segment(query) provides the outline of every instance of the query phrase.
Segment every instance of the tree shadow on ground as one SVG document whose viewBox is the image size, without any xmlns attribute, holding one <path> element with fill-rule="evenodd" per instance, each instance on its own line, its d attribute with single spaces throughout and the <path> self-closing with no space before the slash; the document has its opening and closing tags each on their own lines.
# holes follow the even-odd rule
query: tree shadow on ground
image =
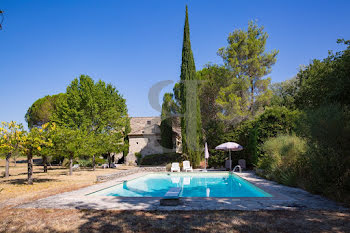
<svg viewBox="0 0 350 233">
<path fill-rule="evenodd" d="M 119 211 L 97 210 L 81 210 L 81 211 L 86 222 L 79 227 L 79 232 L 297 232 L 349 232 L 350 228 L 350 217 L 349 213 L 344 213 L 328 211 L 265 211 Z"/>
<path fill-rule="evenodd" d="M 27 178 L 23 178 L 21 179 L 12 179 L 4 180 L 0 181 L 0 184 L 9 184 L 16 185 L 27 184 Z M 40 178 L 33 178 L 33 183 L 42 183 L 56 181 L 56 179 Z"/>
</svg>

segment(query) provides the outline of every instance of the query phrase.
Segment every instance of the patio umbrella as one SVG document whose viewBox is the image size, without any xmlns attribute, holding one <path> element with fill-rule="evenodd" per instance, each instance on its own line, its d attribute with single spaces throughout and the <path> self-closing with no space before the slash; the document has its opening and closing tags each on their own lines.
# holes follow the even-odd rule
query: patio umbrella
<svg viewBox="0 0 350 233">
<path fill-rule="evenodd" d="M 221 144 L 214 149 L 218 150 L 229 151 L 229 155 L 230 165 L 229 167 L 231 172 L 232 169 L 231 154 L 231 151 L 239 151 L 243 150 L 243 147 L 237 143 L 233 142 L 228 142 Z"/>
<path fill-rule="evenodd" d="M 207 143 L 206 141 L 205 146 L 205 170 L 206 172 L 207 164 L 207 160 L 209 157 L 209 153 Z"/>
</svg>

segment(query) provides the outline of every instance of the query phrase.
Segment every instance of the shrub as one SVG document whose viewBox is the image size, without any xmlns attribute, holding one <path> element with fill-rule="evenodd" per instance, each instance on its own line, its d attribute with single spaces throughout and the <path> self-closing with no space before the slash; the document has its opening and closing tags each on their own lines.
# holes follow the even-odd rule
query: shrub
<svg viewBox="0 0 350 233">
<path fill-rule="evenodd" d="M 63 167 L 69 168 L 70 162 L 71 161 L 67 158 L 64 158 L 62 164 Z M 75 159 L 73 159 L 73 165 L 77 163 L 77 160 Z"/>
<path fill-rule="evenodd" d="M 173 164 L 169 163 L 167 164 L 166 165 L 166 171 L 171 171 L 171 167 L 172 165 Z"/>
<path fill-rule="evenodd" d="M 106 160 L 103 158 L 99 157 L 95 157 L 95 164 L 99 166 L 101 166 L 101 165 L 106 163 Z"/>
<path fill-rule="evenodd" d="M 287 185 L 296 186 L 297 184 L 297 177 L 299 165 L 298 164 L 300 158 L 305 154 L 306 148 L 306 144 L 305 140 L 296 136 L 285 135 L 281 135 L 274 138 L 270 138 L 263 144 L 262 149 L 265 153 L 259 160 L 257 164 L 259 168 L 264 170 L 264 175 L 268 178 Z"/>
<path fill-rule="evenodd" d="M 228 155 L 227 152 L 215 150 L 211 150 L 209 151 L 210 155 L 208 161 L 208 167 L 211 168 L 211 167 L 218 168 L 223 167 L 225 164 L 225 160 L 228 159 Z"/>
<path fill-rule="evenodd" d="M 92 167 L 92 162 L 90 158 L 90 160 L 88 159 L 79 159 L 78 162 L 81 168 L 82 167 Z"/>
<path fill-rule="evenodd" d="M 252 120 L 242 122 L 239 126 L 227 130 L 226 133 L 220 133 L 217 135 L 213 134 L 212 137 L 220 139 L 215 141 L 216 144 L 208 144 L 211 149 L 221 143 L 232 141 L 236 142 L 243 146 L 244 150 L 232 153 L 232 158 L 234 164 L 240 159 L 245 159 L 247 163 L 247 166 L 256 165 L 260 156 L 262 156 L 264 152 L 261 148 L 263 144 L 268 138 L 275 137 L 278 135 L 292 133 L 295 129 L 296 123 L 301 115 L 301 112 L 296 110 L 290 110 L 285 107 L 274 106 L 276 107 L 267 108 L 265 112 L 260 115 L 256 118 Z M 219 167 L 223 166 L 227 155 L 221 153 L 214 150 L 211 153 L 212 158 L 209 158 L 209 166 Z"/>
<path fill-rule="evenodd" d="M 334 105 L 324 106 L 306 112 L 299 123 L 300 127 L 300 135 L 304 136 L 308 141 L 309 146 L 307 152 L 307 156 L 302 161 L 303 166 L 300 172 L 300 178 L 303 182 L 303 187 L 312 192 L 324 195 L 339 201 L 350 203 L 350 117 L 350 113 L 348 109 L 335 104 Z"/>
<path fill-rule="evenodd" d="M 182 158 L 181 154 L 175 153 L 166 153 L 162 154 L 156 154 L 148 155 L 142 158 L 141 163 L 141 165 L 151 165 L 155 166 L 159 165 L 164 166 L 169 163 L 176 162 L 182 162 L 183 160 L 183 156 Z"/>
<path fill-rule="evenodd" d="M 135 156 L 137 159 L 137 164 L 140 165 L 141 164 L 142 156 L 140 152 L 136 152 L 135 155 Z"/>
</svg>

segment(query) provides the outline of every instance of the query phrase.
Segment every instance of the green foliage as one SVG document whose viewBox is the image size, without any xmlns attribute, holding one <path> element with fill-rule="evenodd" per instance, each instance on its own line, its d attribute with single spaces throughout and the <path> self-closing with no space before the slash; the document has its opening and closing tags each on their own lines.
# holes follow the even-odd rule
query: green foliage
<svg viewBox="0 0 350 233">
<path fill-rule="evenodd" d="M 140 165 L 141 163 L 142 158 L 142 154 L 138 152 L 136 152 L 135 155 L 137 159 L 137 164 Z"/>
<path fill-rule="evenodd" d="M 50 96 L 50 95 L 46 96 L 35 101 L 32 105 L 27 111 L 26 116 L 25 114 L 25 119 L 28 124 L 29 129 L 30 128 L 34 127 L 38 127 L 51 121 L 53 112 L 56 111 L 57 103 L 63 99 L 65 98 L 65 94 L 60 94 L 54 95 Z"/>
<path fill-rule="evenodd" d="M 222 57 L 226 65 L 231 72 L 233 77 L 227 87 L 220 90 L 219 97 L 216 102 L 223 109 L 219 115 L 221 119 L 232 121 L 237 124 L 239 122 L 257 114 L 262 111 L 263 107 L 267 105 L 272 94 L 268 87 L 271 79 L 261 79 L 271 72 L 271 67 L 275 64 L 278 51 L 274 50 L 270 52 L 265 52 L 266 41 L 268 36 L 263 27 L 259 27 L 255 22 L 249 22 L 247 31 L 238 29 L 229 35 L 228 40 L 228 47 L 218 49 L 218 55 Z"/>
<path fill-rule="evenodd" d="M 183 160 L 181 154 L 175 153 L 166 153 L 164 154 L 156 154 L 148 155 L 142 158 L 141 163 L 141 165 L 148 165 L 159 166 L 163 166 L 169 163 L 176 162 L 182 162 Z"/>
<path fill-rule="evenodd" d="M 85 153 L 86 153 L 86 149 L 88 140 L 86 133 L 81 130 L 61 127 L 58 127 L 53 138 L 54 147 L 56 152 L 63 155 L 69 159 L 72 158 L 72 159 L 77 158 L 81 155 Z"/>
<path fill-rule="evenodd" d="M 300 80 L 296 77 L 293 78 L 279 83 L 272 84 L 269 89 L 271 89 L 273 94 L 271 100 L 271 106 L 283 106 L 288 108 L 289 109 L 294 109 L 296 108 L 295 103 L 295 97 L 299 89 L 299 86 Z"/>
<path fill-rule="evenodd" d="M 288 185 L 296 186 L 298 181 L 298 172 L 299 166 L 298 162 L 304 155 L 306 151 L 306 142 L 305 140 L 294 135 L 283 135 L 268 139 L 263 145 L 262 148 L 265 154 L 259 159 L 257 167 L 264 170 L 264 174 L 267 178 L 275 180 L 278 182 Z"/>
<path fill-rule="evenodd" d="M 302 137 L 290 136 L 283 136 L 271 137 L 264 143 L 262 148 L 263 152 L 258 163 L 258 168 L 263 169 L 266 177 L 287 185 L 298 186 L 314 193 L 321 194 L 337 200 L 349 203 L 350 189 L 350 148 L 349 144 L 350 138 L 350 113 L 348 108 L 336 104 L 323 106 L 319 108 L 307 111 L 300 116 L 297 122 L 296 132 Z"/>
<path fill-rule="evenodd" d="M 98 133 L 103 132 L 106 130 L 112 131 L 114 130 L 119 131 L 125 126 L 127 115 L 127 111 L 125 101 L 115 88 L 110 84 L 106 84 L 100 80 L 95 83 L 89 76 L 81 75 L 80 77 L 73 80 L 71 84 L 67 87 L 66 96 L 66 100 L 60 102 L 54 115 L 54 119 L 58 124 L 62 126 L 80 129 L 84 129 L 89 131 Z"/>
<path fill-rule="evenodd" d="M 216 102 L 218 98 L 220 90 L 227 87 L 230 79 L 231 78 L 229 70 L 225 67 L 216 65 L 208 64 L 201 70 L 197 72 L 197 76 L 200 81 L 199 97 L 200 101 L 200 105 L 202 117 L 202 124 L 204 129 L 208 128 L 208 125 L 212 124 L 212 121 L 218 121 L 218 114 L 221 109 Z"/>
<path fill-rule="evenodd" d="M 92 167 L 93 165 L 91 160 L 83 159 L 79 159 L 78 162 L 79 166 L 82 167 Z"/>
<path fill-rule="evenodd" d="M 227 152 L 215 150 L 209 150 L 210 156 L 208 160 L 208 167 L 220 168 L 224 166 L 225 162 L 225 161 L 228 157 L 228 156 Z M 234 158 L 234 155 L 233 156 Z"/>
<path fill-rule="evenodd" d="M 64 158 L 62 162 L 62 167 L 69 168 L 70 164 L 70 160 L 66 158 Z M 73 164 L 75 164 L 79 161 L 76 159 L 75 159 L 73 160 Z M 79 163 L 78 163 L 79 165 L 81 164 Z"/>
<path fill-rule="evenodd" d="M 9 177 L 9 161 L 11 157 L 15 156 L 20 153 L 23 149 L 23 144 L 26 138 L 25 136 L 25 132 L 22 125 L 17 123 L 13 121 L 9 122 L 1 122 L 0 129 L 0 155 L 5 155 L 6 159 L 5 173 L 5 177 Z"/>
<path fill-rule="evenodd" d="M 337 104 L 324 106 L 317 109 L 307 111 L 299 123 L 300 131 L 299 133 L 307 139 L 309 147 L 306 156 L 303 161 L 304 166 L 301 172 L 303 181 L 303 186 L 313 192 L 322 194 L 345 202 L 350 203 L 350 144 L 350 112 L 348 108 Z"/>
<path fill-rule="evenodd" d="M 195 64 L 191 47 L 188 17 L 188 9 L 186 5 L 186 13 L 184 31 L 182 54 L 181 74 L 180 77 L 181 80 L 180 85 L 181 113 L 184 115 L 181 119 L 181 124 L 182 140 L 183 152 L 187 154 L 191 163 L 194 166 L 198 166 L 201 160 L 200 155 L 200 144 L 202 136 L 202 129 L 200 109 L 200 102 L 198 96 L 198 80 L 196 75 Z"/>
<path fill-rule="evenodd" d="M 100 157 L 96 157 L 95 159 L 95 163 L 99 166 L 101 166 L 101 165 L 106 163 L 107 162 L 104 158 Z"/>
<path fill-rule="evenodd" d="M 258 138 L 258 143 L 262 143 L 266 139 L 271 137 L 275 137 L 280 134 L 291 133 L 294 129 L 296 125 L 296 122 L 299 118 L 301 114 L 298 110 L 290 110 L 285 107 L 271 107 L 266 109 L 264 113 L 259 116 L 254 123 L 256 128 L 259 139 Z"/>
<path fill-rule="evenodd" d="M 348 41 L 340 40 L 339 43 L 343 43 L 348 46 L 346 50 L 334 54 L 330 53 L 328 57 L 321 61 L 317 59 L 313 60 L 311 64 L 307 66 L 298 73 L 298 78 L 300 81 L 300 87 L 295 98 L 297 107 L 303 109 L 312 108 L 316 108 L 326 104 L 338 103 L 342 105 L 350 105 L 350 52 L 350 42 Z"/>
<path fill-rule="evenodd" d="M 277 136 L 281 134 L 288 134 L 294 132 L 296 126 L 296 122 L 298 121 L 301 114 L 298 110 L 290 110 L 285 107 L 271 107 L 264 110 L 266 111 L 252 120 L 245 121 L 233 128 L 228 128 L 227 130 L 223 130 L 223 126 L 217 127 L 219 132 L 215 137 L 215 128 L 212 135 L 216 139 L 208 143 L 209 148 L 215 148 L 215 146 L 228 141 L 233 141 L 238 143 L 244 147 L 244 150 L 232 153 L 232 158 L 234 163 L 237 163 L 239 159 L 245 159 L 248 166 L 256 164 L 260 155 L 264 153 L 261 149 L 262 144 L 269 138 Z M 212 157 L 217 156 L 222 157 L 222 159 L 216 161 L 224 162 L 223 155 L 218 152 L 213 151 Z"/>
<path fill-rule="evenodd" d="M 55 131 L 56 127 L 56 125 L 47 123 L 40 128 L 34 127 L 30 130 L 30 132 L 26 134 L 23 140 L 23 152 L 27 155 L 28 167 L 28 184 L 33 184 L 32 176 L 33 172 L 33 155 L 41 155 L 42 152 L 43 154 L 43 148 L 48 149 L 53 147 L 54 145 L 51 135 L 47 132 Z"/>
<path fill-rule="evenodd" d="M 0 127 L 0 153 L 3 154 L 10 155 L 14 153 L 19 151 L 23 145 L 22 145 L 24 140 L 25 134 L 25 132 L 22 125 L 17 123 L 13 121 L 9 122 L 1 122 Z"/>
<path fill-rule="evenodd" d="M 173 138 L 172 124 L 173 116 L 176 111 L 176 109 L 175 111 L 176 105 L 174 101 L 173 94 L 169 93 L 165 93 L 163 99 L 162 109 L 161 118 L 161 123 L 160 127 L 161 133 L 161 146 L 167 149 L 173 149 L 173 142 L 172 138 Z"/>
<path fill-rule="evenodd" d="M 53 115 L 53 120 L 62 128 L 66 128 L 68 134 L 75 132 L 77 133 L 75 136 L 71 135 L 67 137 L 76 137 L 77 141 L 81 141 L 81 146 L 77 145 L 70 145 L 69 154 L 74 157 L 80 154 L 88 155 L 92 156 L 105 154 L 113 152 L 117 153 L 127 150 L 128 143 L 124 143 L 127 134 L 130 129 L 125 100 L 111 84 L 107 84 L 102 81 L 94 82 L 89 76 L 81 75 L 80 77 L 73 80 L 71 84 L 67 87 L 66 94 L 66 98 L 60 100 L 57 105 L 57 109 Z M 84 140 L 77 139 L 83 137 Z"/>
</svg>

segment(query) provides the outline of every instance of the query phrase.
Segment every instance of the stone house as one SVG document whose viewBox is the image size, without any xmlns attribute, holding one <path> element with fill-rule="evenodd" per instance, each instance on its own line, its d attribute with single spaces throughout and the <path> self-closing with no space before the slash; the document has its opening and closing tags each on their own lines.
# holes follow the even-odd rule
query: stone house
<svg viewBox="0 0 350 233">
<path fill-rule="evenodd" d="M 126 159 L 126 163 L 133 163 L 136 159 L 135 153 L 140 153 L 143 157 L 147 155 L 154 154 L 160 154 L 170 152 L 176 152 L 180 153 L 182 144 L 181 143 L 181 130 L 180 123 L 178 118 L 173 118 L 173 124 L 172 122 L 173 130 L 172 138 L 173 142 L 173 149 L 169 149 L 161 147 L 161 130 L 160 132 L 161 117 L 131 117 L 130 120 L 131 131 L 128 135 L 129 141 L 129 153 Z"/>
</svg>

